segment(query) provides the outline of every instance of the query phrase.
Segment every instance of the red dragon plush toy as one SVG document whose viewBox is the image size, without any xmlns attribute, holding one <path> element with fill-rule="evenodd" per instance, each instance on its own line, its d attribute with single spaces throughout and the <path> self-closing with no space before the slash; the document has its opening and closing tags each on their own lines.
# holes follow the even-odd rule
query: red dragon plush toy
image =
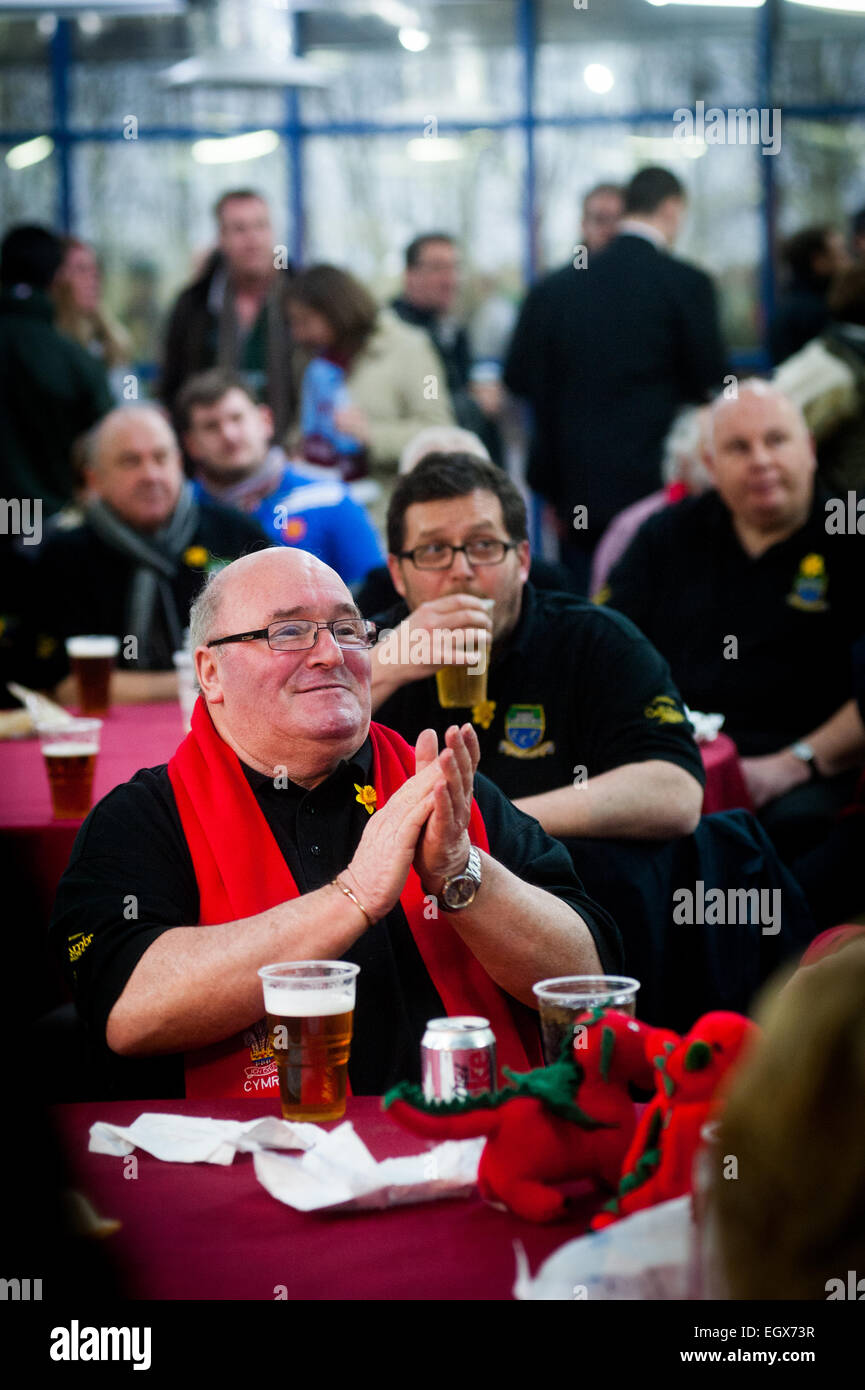
<svg viewBox="0 0 865 1390">
<path fill-rule="evenodd" d="M 691 1187 L 693 1165 L 702 1127 L 718 1113 L 721 1103 L 718 1091 L 727 1073 L 758 1032 L 756 1026 L 740 1014 L 715 1011 L 703 1016 L 683 1038 L 661 1028 L 648 1032 L 646 1057 L 656 1068 L 656 1096 L 643 1112 L 623 1165 L 617 1196 L 591 1221 L 596 1230 L 638 1210 L 685 1194 Z"/>
<path fill-rule="evenodd" d="M 653 1065 L 647 1026 L 619 1012 L 598 1008 L 579 1017 L 573 1044 L 564 1049 L 560 1062 L 520 1075 L 506 1072 L 512 1084 L 501 1091 L 449 1102 L 426 1102 L 420 1087 L 404 1083 L 385 1095 L 382 1105 L 409 1131 L 430 1139 L 488 1137 L 478 1168 L 479 1189 L 485 1198 L 502 1202 L 517 1215 L 535 1222 L 550 1222 L 566 1214 L 566 1199 L 554 1184 L 586 1177 L 615 1190 L 636 1126 L 636 1112 L 627 1086 L 630 1081 L 649 1091 L 652 1087 Z"/>
</svg>

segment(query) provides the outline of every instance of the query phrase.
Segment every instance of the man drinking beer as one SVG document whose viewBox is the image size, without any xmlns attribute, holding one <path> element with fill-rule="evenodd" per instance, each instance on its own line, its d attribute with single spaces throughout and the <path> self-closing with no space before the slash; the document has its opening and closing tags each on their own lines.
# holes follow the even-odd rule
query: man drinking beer
<svg viewBox="0 0 865 1390">
<path fill-rule="evenodd" d="M 184 1062 L 187 1095 L 247 1095 L 270 1089 L 275 1068 L 267 1054 L 259 967 L 280 960 L 343 959 L 360 965 L 349 1076 L 354 1092 L 377 1093 L 399 1080 L 419 1078 L 419 1042 L 432 1015 L 478 1013 L 492 1020 L 501 1061 L 520 1069 L 539 1061 L 531 985 L 544 976 L 618 970 L 622 959 L 616 927 L 582 892 L 566 852 L 476 773 L 479 746 L 470 724 L 447 729 L 443 749 L 428 728 L 413 749 L 387 728 L 370 723 L 370 646 L 374 636 L 336 573 L 303 551 L 279 548 L 240 558 L 212 578 L 192 608 L 191 635 L 201 693 L 190 735 L 166 767 L 143 770 L 100 802 L 82 828 L 58 893 L 52 932 L 60 950 L 74 960 L 72 978 L 79 1011 L 98 1042 L 126 1058 L 164 1058 L 160 1076 L 125 1077 L 115 1089 L 164 1095 L 178 1092 Z"/>
</svg>

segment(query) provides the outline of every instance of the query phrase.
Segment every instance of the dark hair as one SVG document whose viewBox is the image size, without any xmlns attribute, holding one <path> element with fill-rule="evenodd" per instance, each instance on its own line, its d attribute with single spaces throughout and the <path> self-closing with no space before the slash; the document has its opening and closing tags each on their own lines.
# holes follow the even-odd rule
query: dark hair
<svg viewBox="0 0 865 1390">
<path fill-rule="evenodd" d="M 62 262 L 64 254 L 60 237 L 48 229 L 38 225 L 28 224 L 14 227 L 6 234 L 0 247 L 0 282 L 7 286 L 23 283 L 37 289 L 47 289 L 51 283 Z"/>
<path fill-rule="evenodd" d="M 782 244 L 781 255 L 793 276 L 799 279 L 808 280 L 815 278 L 813 263 L 814 258 L 825 251 L 828 237 L 834 229 L 830 224 L 815 224 L 801 229 L 790 237 Z"/>
<path fill-rule="evenodd" d="M 397 554 L 403 549 L 405 512 L 412 504 L 466 496 L 477 489 L 491 492 L 500 500 L 505 528 L 511 540 L 522 541 L 528 538 L 526 507 L 521 493 L 506 472 L 492 464 L 468 453 L 431 453 L 423 457 L 414 469 L 399 479 L 392 495 L 387 514 L 387 539 L 390 553 Z"/>
<path fill-rule="evenodd" d="M 589 201 L 598 195 L 605 194 L 614 195 L 623 200 L 624 196 L 624 191 L 621 186 L 611 183 L 599 183 L 591 188 L 584 196 L 582 202 L 582 207 L 584 211 Z"/>
<path fill-rule="evenodd" d="M 857 264 L 840 273 L 834 281 L 827 299 L 827 304 L 833 318 L 839 322 L 854 323 L 865 327 L 865 265 Z"/>
<path fill-rule="evenodd" d="M 177 396 L 174 405 L 174 416 L 177 427 L 181 430 L 190 429 L 192 412 L 196 406 L 211 406 L 217 404 L 232 390 L 241 390 L 253 404 L 258 404 L 255 393 L 241 374 L 228 368 L 215 367 L 186 378 Z"/>
<path fill-rule="evenodd" d="M 325 318 L 335 334 L 335 351 L 350 357 L 360 350 L 375 327 L 378 314 L 378 307 L 373 297 L 363 285 L 346 271 L 331 265 L 319 264 L 302 271 L 291 280 L 285 291 L 287 300 L 302 303 Z"/>
<path fill-rule="evenodd" d="M 625 187 L 624 193 L 625 213 L 654 213 L 661 204 L 671 197 L 685 198 L 685 187 L 674 174 L 662 167 L 650 166 L 640 170 Z"/>
<path fill-rule="evenodd" d="M 851 232 L 854 237 L 865 236 L 865 207 L 862 207 L 851 216 Z"/>
<path fill-rule="evenodd" d="M 214 206 L 213 212 L 215 217 L 219 222 L 225 203 L 236 200 L 255 200 L 266 204 L 266 200 L 261 193 L 256 190 L 248 188 L 240 188 L 225 192 L 219 198 Z"/>
<path fill-rule="evenodd" d="M 417 236 L 408 246 L 405 253 L 405 263 L 406 269 L 411 269 L 416 267 L 426 246 L 432 243 L 443 242 L 455 247 L 456 242 L 454 237 L 448 233 L 442 232 L 432 232 Z"/>
</svg>

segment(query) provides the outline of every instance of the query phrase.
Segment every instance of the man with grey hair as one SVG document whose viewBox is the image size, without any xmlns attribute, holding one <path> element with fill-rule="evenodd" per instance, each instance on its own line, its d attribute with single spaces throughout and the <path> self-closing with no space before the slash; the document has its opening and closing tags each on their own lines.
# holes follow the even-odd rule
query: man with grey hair
<svg viewBox="0 0 865 1390">
<path fill-rule="evenodd" d="M 413 749 L 391 730 L 370 722 L 370 650 L 375 627 L 362 618 L 339 575 L 306 552 L 279 547 L 241 558 L 217 575 L 192 611 L 196 670 L 201 693 L 189 736 L 166 767 L 143 770 L 95 807 L 80 835 L 57 895 L 53 932 L 59 951 L 87 937 L 70 974 L 79 1010 L 100 1045 L 129 1060 L 171 1054 L 154 1095 L 174 1094 L 183 1061 L 187 1096 L 256 1095 L 277 1090 L 276 1068 L 264 1028 L 259 968 L 273 961 L 345 959 L 360 966 L 349 1074 L 354 1092 L 378 1093 L 401 1079 L 418 1079 L 420 1038 L 431 1015 L 483 1013 L 497 1034 L 500 1060 L 517 1067 L 539 1058 L 532 983 L 545 976 L 615 969 L 622 961 L 612 921 L 582 893 L 565 851 L 475 772 L 480 752 L 471 725 L 448 728 L 441 751 L 433 730 L 424 731 Z M 117 910 L 130 893 L 137 906 L 133 921 Z"/>
<path fill-rule="evenodd" d="M 786 396 L 764 381 L 741 382 L 734 397 L 722 397 L 714 404 L 706 463 L 715 488 L 650 517 L 610 575 L 607 602 L 629 616 L 668 660 L 677 684 L 690 708 L 724 713 L 726 730 L 737 743 L 752 801 L 783 857 L 792 859 L 817 844 L 850 795 L 861 758 L 861 734 L 852 697 L 851 647 L 865 629 L 863 548 L 857 534 L 840 534 L 829 523 L 829 498 L 815 482 L 816 454 L 802 414 Z"/>
<path fill-rule="evenodd" d="M 58 699 L 75 699 L 63 645 L 67 637 L 87 633 L 111 634 L 121 639 L 121 649 L 112 687 L 113 700 L 128 703 L 172 698 L 178 693 L 171 654 L 182 647 L 190 605 L 207 574 L 249 550 L 266 545 L 265 535 L 253 520 L 204 498 L 196 499 L 184 476 L 177 440 L 161 408 L 138 403 L 109 412 L 90 437 L 86 469 L 87 490 L 82 523 L 69 529 L 58 529 L 42 544 L 35 566 L 29 629 L 36 642 L 30 682 L 45 690 L 57 686 Z"/>
</svg>

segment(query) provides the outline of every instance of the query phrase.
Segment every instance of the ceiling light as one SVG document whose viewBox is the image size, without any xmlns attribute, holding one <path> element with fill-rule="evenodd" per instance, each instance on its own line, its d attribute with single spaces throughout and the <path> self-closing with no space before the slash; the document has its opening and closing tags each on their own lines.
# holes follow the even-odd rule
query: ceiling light
<svg viewBox="0 0 865 1390">
<path fill-rule="evenodd" d="M 5 156 L 5 161 L 8 167 L 15 170 L 19 170 L 38 163 L 48 157 L 54 151 L 54 141 L 49 136 L 41 135 L 12 147 Z"/>
<path fill-rule="evenodd" d="M 279 136 L 275 131 L 266 129 L 222 138 L 197 140 L 192 146 L 192 157 L 196 162 L 204 164 L 216 164 L 242 162 L 265 156 L 279 147 Z"/>
<path fill-rule="evenodd" d="M 791 0 L 791 2 L 810 6 L 815 8 L 855 13 L 865 13 L 865 0 Z"/>
<path fill-rule="evenodd" d="M 692 5 L 705 7 L 726 8 L 758 8 L 764 4 L 766 0 L 647 0 L 648 3 L 658 7 L 670 4 Z"/>
<path fill-rule="evenodd" d="M 611 70 L 604 64 L 594 63 L 586 67 L 583 75 L 585 83 L 591 91 L 601 94 L 608 92 L 614 84 L 614 76 Z"/>
<path fill-rule="evenodd" d="M 437 137 L 431 138 L 420 137 L 410 140 L 407 144 L 407 150 L 409 157 L 416 161 L 427 162 L 440 162 L 456 160 L 461 157 L 460 143 L 457 139 Z"/>
<path fill-rule="evenodd" d="M 399 41 L 403 47 L 412 52 L 423 52 L 431 42 L 429 33 L 421 29 L 406 27 L 401 27 L 398 32 Z"/>
</svg>

